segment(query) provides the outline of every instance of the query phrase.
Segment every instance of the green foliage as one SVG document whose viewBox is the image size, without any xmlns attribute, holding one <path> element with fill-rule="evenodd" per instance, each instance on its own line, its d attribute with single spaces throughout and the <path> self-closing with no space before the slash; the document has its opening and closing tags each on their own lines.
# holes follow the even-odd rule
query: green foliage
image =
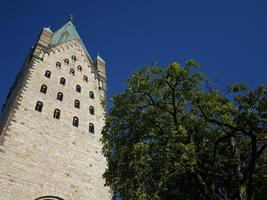
<svg viewBox="0 0 267 200">
<path fill-rule="evenodd" d="M 190 59 L 183 68 L 177 63 L 173 63 L 164 68 L 156 66 L 146 67 L 134 73 L 132 77 L 127 80 L 128 88 L 122 93 L 113 97 L 113 105 L 103 130 L 103 152 L 108 162 L 108 168 L 104 175 L 106 182 L 114 192 L 125 200 L 167 199 L 206 200 L 236 199 L 249 200 L 255 199 L 263 200 L 267 193 L 266 165 L 267 161 L 266 157 L 263 153 L 267 143 L 266 139 L 267 107 L 267 86 L 261 86 L 249 92 L 245 85 L 237 84 L 228 86 L 229 97 L 224 95 L 219 91 L 204 87 L 206 80 L 205 76 L 198 72 L 199 63 Z"/>
</svg>

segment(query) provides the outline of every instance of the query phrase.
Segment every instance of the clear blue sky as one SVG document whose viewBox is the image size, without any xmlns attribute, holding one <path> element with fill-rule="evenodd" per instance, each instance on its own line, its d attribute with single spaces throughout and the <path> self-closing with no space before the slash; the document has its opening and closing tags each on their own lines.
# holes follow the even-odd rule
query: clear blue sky
<svg viewBox="0 0 267 200">
<path fill-rule="evenodd" d="M 161 65 L 166 65 L 173 61 L 184 63 L 186 59 L 193 58 L 199 61 L 202 65 L 201 71 L 205 72 L 220 87 L 232 82 L 244 82 L 253 87 L 267 83 L 267 1 L 231 0 L 218 1 L 212 0 L 125 0 L 70 0 L 66 1 L 58 0 L 35 1 L 31 0 L 2 0 L 1 4 L 0 13 L 1 26 L 0 35 L 1 45 L 0 49 L 1 61 L 0 86 L 0 104 L 3 104 L 9 89 L 29 50 L 36 40 L 41 28 L 51 26 L 52 30 L 58 29 L 66 22 L 69 15 L 73 14 L 76 27 L 88 50 L 94 59 L 98 52 L 107 61 L 108 91 L 108 98 L 121 91 L 125 86 L 123 82 L 132 72 L 147 64 L 151 64 L 154 60 Z"/>
</svg>

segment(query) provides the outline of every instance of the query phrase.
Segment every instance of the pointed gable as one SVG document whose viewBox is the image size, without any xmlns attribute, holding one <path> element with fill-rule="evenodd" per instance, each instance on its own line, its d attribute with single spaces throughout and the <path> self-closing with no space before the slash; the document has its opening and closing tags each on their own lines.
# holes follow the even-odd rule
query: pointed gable
<svg viewBox="0 0 267 200">
<path fill-rule="evenodd" d="M 72 20 L 69 20 L 66 24 L 54 33 L 51 41 L 51 45 L 54 46 L 55 46 L 62 43 L 74 40 L 79 40 L 85 51 L 88 58 L 91 62 L 93 62 L 88 52 L 79 35 L 76 29 L 74 24 L 73 24 Z"/>
</svg>

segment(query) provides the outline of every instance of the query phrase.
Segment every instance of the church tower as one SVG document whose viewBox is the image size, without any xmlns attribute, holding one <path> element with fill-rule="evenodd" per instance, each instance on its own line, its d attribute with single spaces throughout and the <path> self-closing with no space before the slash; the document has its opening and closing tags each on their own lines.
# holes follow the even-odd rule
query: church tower
<svg viewBox="0 0 267 200">
<path fill-rule="evenodd" d="M 71 17 L 68 22 L 58 30 L 54 32 L 47 28 L 43 28 L 35 45 L 29 53 L 22 68 L 18 74 L 8 96 L 2 111 L 0 127 L 0 200 L 110 200 L 112 195 L 109 188 L 105 187 L 102 175 L 106 167 L 106 162 L 101 152 L 101 131 L 105 121 L 106 76 L 105 71 L 105 61 L 98 55 L 94 61 L 86 49 L 74 25 Z"/>
</svg>

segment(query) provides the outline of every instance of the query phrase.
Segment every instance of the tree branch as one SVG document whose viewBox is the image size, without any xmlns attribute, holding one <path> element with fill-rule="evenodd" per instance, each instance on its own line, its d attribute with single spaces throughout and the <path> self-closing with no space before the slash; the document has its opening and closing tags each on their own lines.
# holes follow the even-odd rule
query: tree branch
<svg viewBox="0 0 267 200">
<path fill-rule="evenodd" d="M 209 122 L 217 124 L 217 125 L 226 127 L 235 131 L 239 130 L 235 127 L 225 123 L 218 121 L 217 120 L 208 118 L 208 117 L 205 113 L 202 108 L 201 109 L 199 105 L 199 109 L 201 113 L 207 122 Z"/>
<path fill-rule="evenodd" d="M 267 144 L 263 144 L 265 145 L 261 146 L 261 148 L 257 151 L 256 156 L 256 158 L 259 158 L 260 156 L 264 151 L 267 147 Z"/>
</svg>

